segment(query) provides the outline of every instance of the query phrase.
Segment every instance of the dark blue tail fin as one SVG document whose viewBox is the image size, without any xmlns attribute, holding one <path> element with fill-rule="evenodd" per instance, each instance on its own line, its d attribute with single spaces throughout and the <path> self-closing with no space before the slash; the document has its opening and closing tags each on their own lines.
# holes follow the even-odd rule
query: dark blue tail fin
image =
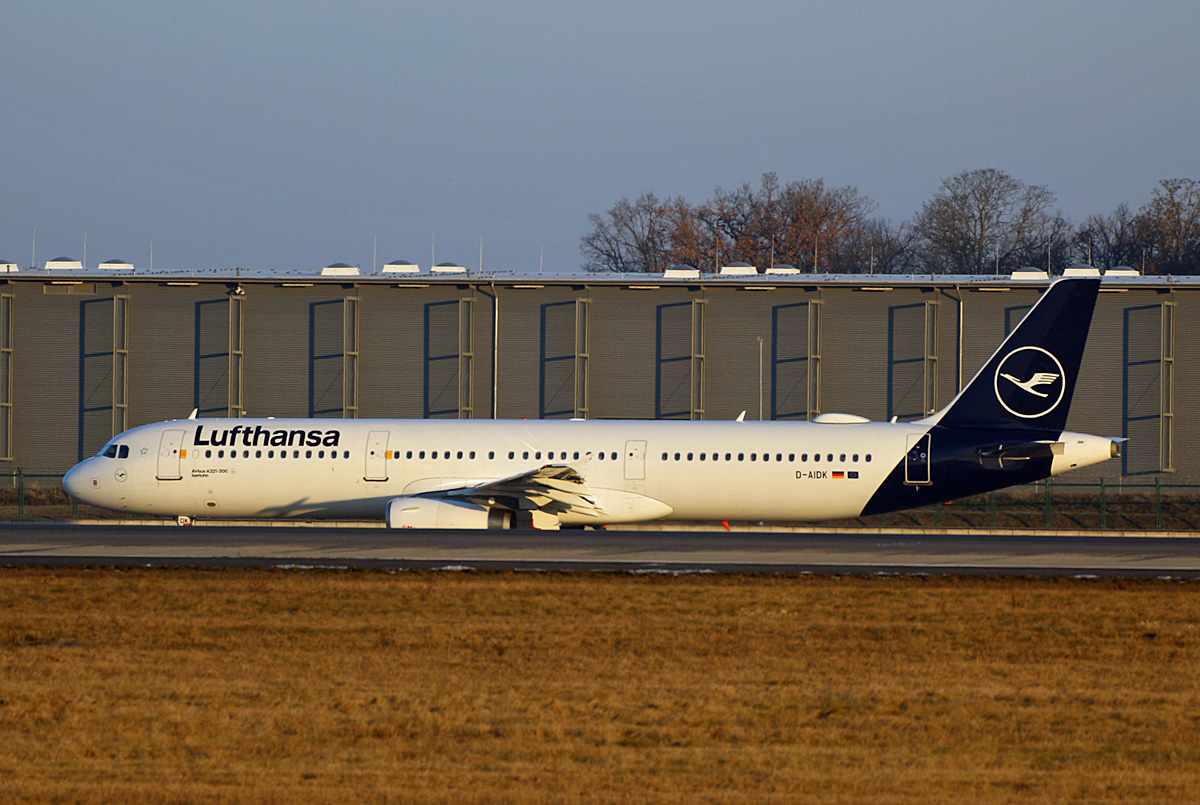
<svg viewBox="0 0 1200 805">
<path fill-rule="evenodd" d="M 1053 283 L 976 375 L 945 409 L 932 417 L 942 426 L 960 428 L 1017 428 L 1050 431 L 1064 430 L 1100 284 L 1100 279 L 1062 279 Z"/>
</svg>

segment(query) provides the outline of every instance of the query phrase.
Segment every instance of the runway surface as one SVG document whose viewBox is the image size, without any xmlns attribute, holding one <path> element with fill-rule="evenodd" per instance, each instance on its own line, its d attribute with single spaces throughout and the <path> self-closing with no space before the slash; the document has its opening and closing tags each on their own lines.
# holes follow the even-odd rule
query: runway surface
<svg viewBox="0 0 1200 805">
<path fill-rule="evenodd" d="M 376 528 L 197 526 L 38 524 L 8 523 L 0 530 L 0 565 L 105 565 L 187 567 L 368 568 L 414 569 L 762 573 L 992 575 L 1200 578 L 1200 539 L 1184 537 L 1134 537 L 960 534 L 719 532 L 709 531 L 529 531 L 391 530 Z"/>
</svg>

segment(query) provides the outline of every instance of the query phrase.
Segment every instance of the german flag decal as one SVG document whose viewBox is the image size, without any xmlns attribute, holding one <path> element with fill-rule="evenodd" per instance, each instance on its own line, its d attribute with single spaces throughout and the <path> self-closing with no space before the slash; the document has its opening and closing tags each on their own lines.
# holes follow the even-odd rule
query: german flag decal
<svg viewBox="0 0 1200 805">
<path fill-rule="evenodd" d="M 846 477 L 845 472 L 841 471 L 833 471 L 830 476 L 834 479 L 843 479 Z"/>
</svg>

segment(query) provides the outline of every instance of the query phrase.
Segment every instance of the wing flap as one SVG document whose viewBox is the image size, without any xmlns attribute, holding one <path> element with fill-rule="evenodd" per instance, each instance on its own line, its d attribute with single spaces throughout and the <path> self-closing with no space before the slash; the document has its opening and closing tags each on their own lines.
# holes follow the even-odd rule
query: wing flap
<svg viewBox="0 0 1200 805">
<path fill-rule="evenodd" d="M 602 511 L 581 475 L 573 468 L 567 465 L 547 465 L 537 469 L 470 487 L 448 490 L 442 493 L 447 496 L 466 499 L 474 502 L 485 503 L 500 498 L 516 498 L 515 508 L 524 510 L 533 509 L 555 514 L 570 512 L 585 516 L 597 517 Z"/>
</svg>

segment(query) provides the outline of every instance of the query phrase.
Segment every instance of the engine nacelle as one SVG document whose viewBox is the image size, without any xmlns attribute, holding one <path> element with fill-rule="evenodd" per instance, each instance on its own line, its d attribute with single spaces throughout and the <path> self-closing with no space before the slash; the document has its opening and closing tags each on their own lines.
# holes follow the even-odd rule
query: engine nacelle
<svg viewBox="0 0 1200 805">
<path fill-rule="evenodd" d="M 481 506 L 466 502 L 451 501 L 411 496 L 390 499 L 386 507 L 386 521 L 389 528 L 450 528 L 473 529 L 512 529 L 513 512 Z"/>
</svg>

